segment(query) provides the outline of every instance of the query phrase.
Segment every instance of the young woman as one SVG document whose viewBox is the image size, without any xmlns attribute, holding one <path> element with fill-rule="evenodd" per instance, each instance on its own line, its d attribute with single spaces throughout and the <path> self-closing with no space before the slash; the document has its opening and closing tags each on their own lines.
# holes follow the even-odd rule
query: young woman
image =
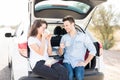
<svg viewBox="0 0 120 80">
<path fill-rule="evenodd" d="M 60 64 L 58 63 L 54 63 L 55 61 L 54 59 L 50 59 L 49 56 L 50 55 L 52 54 L 52 49 L 50 39 L 51 41 L 51 35 L 47 33 L 46 33 L 47 23 L 45 20 L 36 20 L 31 27 L 31 29 L 28 39 L 28 45 L 30 49 L 30 59 L 31 67 L 33 68 L 33 72 L 39 75 L 44 78 L 51 80 L 68 80 L 68 73 L 66 69 Z"/>
</svg>

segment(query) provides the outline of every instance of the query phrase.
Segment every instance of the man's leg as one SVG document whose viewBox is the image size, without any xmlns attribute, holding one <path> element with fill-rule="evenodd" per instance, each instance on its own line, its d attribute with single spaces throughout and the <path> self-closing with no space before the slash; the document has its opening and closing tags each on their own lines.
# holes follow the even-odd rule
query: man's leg
<svg viewBox="0 0 120 80">
<path fill-rule="evenodd" d="M 78 67 L 76 67 L 74 68 L 76 80 L 84 80 L 84 67 L 82 66 Z"/>
<path fill-rule="evenodd" d="M 64 68 L 67 68 L 69 77 L 69 80 L 73 80 L 74 74 L 73 73 L 73 69 L 71 65 L 72 64 L 64 63 L 62 64 L 66 67 Z"/>
</svg>

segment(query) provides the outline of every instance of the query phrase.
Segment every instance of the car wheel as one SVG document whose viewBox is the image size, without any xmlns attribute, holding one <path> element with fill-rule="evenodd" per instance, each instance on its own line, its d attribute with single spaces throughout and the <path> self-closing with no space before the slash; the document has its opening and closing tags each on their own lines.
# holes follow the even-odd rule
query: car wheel
<svg viewBox="0 0 120 80">
<path fill-rule="evenodd" d="M 12 62 L 10 56 L 8 54 L 8 67 L 11 68 L 12 64 Z"/>
<path fill-rule="evenodd" d="M 14 75 L 12 66 L 12 62 L 10 65 L 11 69 L 10 74 L 10 80 L 14 80 Z"/>
<path fill-rule="evenodd" d="M 11 67 L 11 63 L 9 61 L 8 66 L 10 69 Z"/>
<path fill-rule="evenodd" d="M 12 63 L 9 59 L 8 61 L 8 67 L 11 68 L 12 67 Z"/>
</svg>

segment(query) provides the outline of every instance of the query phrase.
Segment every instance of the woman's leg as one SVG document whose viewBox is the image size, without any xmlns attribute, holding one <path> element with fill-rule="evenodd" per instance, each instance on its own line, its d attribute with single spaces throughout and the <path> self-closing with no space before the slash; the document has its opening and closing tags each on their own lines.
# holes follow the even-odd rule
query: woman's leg
<svg viewBox="0 0 120 80">
<path fill-rule="evenodd" d="M 62 64 L 67 68 L 69 77 L 69 80 L 73 80 L 74 78 L 73 68 L 72 68 L 71 64 L 65 63 Z"/>
<path fill-rule="evenodd" d="M 58 80 L 59 78 L 59 74 L 55 71 L 57 70 L 52 69 L 52 68 L 45 65 L 44 64 L 42 61 L 39 61 L 39 63 L 38 61 L 33 69 L 33 72 L 39 75 L 44 78 L 45 78 L 49 80 Z"/>
<path fill-rule="evenodd" d="M 52 65 L 51 68 L 57 71 L 59 75 L 59 79 L 57 80 L 68 80 L 68 72 L 66 68 L 62 65 L 58 63 L 56 63 Z"/>
<path fill-rule="evenodd" d="M 82 66 L 78 67 L 76 67 L 74 68 L 76 80 L 84 80 L 84 67 Z"/>
</svg>

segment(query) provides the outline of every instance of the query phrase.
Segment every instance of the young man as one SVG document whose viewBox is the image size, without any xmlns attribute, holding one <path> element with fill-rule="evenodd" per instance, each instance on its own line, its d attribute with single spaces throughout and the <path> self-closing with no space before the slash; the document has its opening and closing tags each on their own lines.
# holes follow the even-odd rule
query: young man
<svg viewBox="0 0 120 80">
<path fill-rule="evenodd" d="M 87 35 L 81 32 L 77 32 L 75 28 L 75 21 L 73 17 L 71 16 L 67 16 L 63 18 L 63 23 L 65 31 L 66 29 L 67 34 L 64 35 L 61 40 L 59 50 L 58 50 L 61 56 L 62 55 L 63 55 L 64 52 L 64 57 L 63 64 L 68 70 L 69 76 L 69 80 L 73 80 L 75 74 L 76 79 L 79 80 L 83 80 L 84 78 L 84 68 L 92 59 L 95 55 L 96 54 L 96 50 L 93 44 L 93 43 Z M 85 61 L 84 59 L 85 54 L 86 52 L 86 50 L 87 48 L 90 52 L 88 57 Z"/>
</svg>

